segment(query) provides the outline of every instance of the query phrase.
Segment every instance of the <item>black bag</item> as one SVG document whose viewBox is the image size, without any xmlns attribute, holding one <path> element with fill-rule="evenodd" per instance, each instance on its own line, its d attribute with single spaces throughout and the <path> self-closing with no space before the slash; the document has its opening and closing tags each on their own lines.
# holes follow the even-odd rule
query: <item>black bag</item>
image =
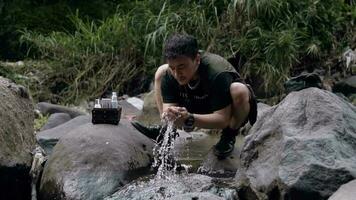
<svg viewBox="0 0 356 200">
<path fill-rule="evenodd" d="M 95 124 L 109 124 L 118 125 L 120 120 L 122 108 L 120 107 L 116 108 L 94 108 L 92 111 L 92 123 Z"/>
<path fill-rule="evenodd" d="M 284 87 L 286 91 L 286 93 L 289 93 L 293 91 L 298 91 L 307 88 L 312 87 L 316 87 L 322 89 L 322 81 L 319 75 L 315 73 L 304 73 L 296 77 L 293 77 L 284 83 Z"/>
</svg>

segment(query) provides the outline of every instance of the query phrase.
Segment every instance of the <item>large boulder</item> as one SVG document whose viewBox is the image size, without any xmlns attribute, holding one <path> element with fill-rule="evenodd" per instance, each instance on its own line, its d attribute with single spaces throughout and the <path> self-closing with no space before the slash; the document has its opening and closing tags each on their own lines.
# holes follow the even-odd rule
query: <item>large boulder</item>
<svg viewBox="0 0 356 200">
<path fill-rule="evenodd" d="M 68 200 L 81 199 L 91 200 L 102 199 L 110 194 L 130 181 L 150 171 L 150 165 L 152 161 L 152 154 L 153 142 L 143 135 L 134 130 L 134 129 L 127 120 L 121 120 L 118 126 L 105 124 L 95 125 L 88 123 L 78 127 L 63 136 L 53 150 L 53 152 L 45 166 L 41 180 L 39 193 L 40 199 L 64 199 Z"/>
<path fill-rule="evenodd" d="M 314 88 L 309 88 L 296 92 L 292 92 L 279 104 L 266 111 L 252 128 L 246 139 L 241 155 L 242 168 L 237 173 L 236 180 L 245 193 L 244 200 L 248 195 L 254 199 L 274 199 L 287 200 L 301 199 L 306 200 L 311 199 L 316 200 L 328 198 L 343 184 L 355 178 L 356 174 L 356 107 L 334 94 L 330 92 Z"/>
<path fill-rule="evenodd" d="M 31 167 L 32 159 L 31 153 L 35 146 L 34 128 L 33 127 L 34 117 L 33 106 L 26 90 L 22 86 L 18 86 L 6 79 L 0 77 L 0 157 L 0 199 L 30 199 L 31 195 L 31 192 L 29 172 Z"/>
<path fill-rule="evenodd" d="M 43 115 L 58 113 L 65 113 L 69 114 L 72 119 L 81 115 L 85 115 L 86 113 L 82 111 L 77 109 L 64 106 L 60 105 L 53 104 L 45 102 L 41 102 L 36 105 L 37 110 L 39 110 Z"/>
<path fill-rule="evenodd" d="M 39 130 L 42 131 L 53 128 L 62 124 L 63 124 L 68 121 L 71 120 L 71 116 L 69 114 L 65 113 L 52 113 L 48 119 L 47 123 Z"/>
<path fill-rule="evenodd" d="M 349 96 L 353 94 L 356 94 L 356 76 L 352 76 L 348 78 L 337 83 L 333 88 L 333 92 L 338 92 L 344 94 L 345 96 Z"/>
<path fill-rule="evenodd" d="M 328 200 L 354 200 L 356 196 L 356 180 L 353 180 L 341 186 Z"/>
<path fill-rule="evenodd" d="M 67 134 L 71 131 L 84 124 L 91 123 L 91 116 L 89 115 L 83 115 L 75 118 L 62 124 L 50 129 L 47 129 L 36 134 L 36 137 L 37 141 L 41 147 L 45 150 L 46 154 L 49 155 L 52 153 L 52 150 L 57 143 L 61 137 Z"/>
</svg>

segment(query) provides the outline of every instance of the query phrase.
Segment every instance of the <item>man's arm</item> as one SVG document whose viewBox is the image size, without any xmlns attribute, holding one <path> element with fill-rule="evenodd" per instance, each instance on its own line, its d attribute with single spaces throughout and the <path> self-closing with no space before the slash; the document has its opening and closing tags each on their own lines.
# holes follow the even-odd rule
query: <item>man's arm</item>
<svg viewBox="0 0 356 200">
<path fill-rule="evenodd" d="M 154 86 L 155 98 L 158 109 L 160 114 L 164 113 L 163 112 L 163 103 L 161 91 L 161 82 L 164 75 L 168 69 L 168 64 L 163 64 L 165 65 L 161 65 L 157 70 L 155 74 Z"/>
<path fill-rule="evenodd" d="M 193 114 L 195 121 L 194 125 L 195 127 L 211 129 L 221 129 L 225 128 L 229 125 L 231 116 L 231 105 L 229 105 L 224 108 L 216 111 L 210 114 Z"/>
<path fill-rule="evenodd" d="M 164 111 L 168 114 L 170 118 L 178 118 L 175 122 L 175 124 L 179 127 L 183 126 L 185 120 L 188 118 L 189 114 L 192 114 L 194 117 L 194 122 L 193 126 L 201 128 L 214 129 L 221 129 L 226 128 L 229 124 L 231 116 L 231 105 L 229 105 L 222 109 L 216 111 L 210 114 L 198 114 L 190 113 L 183 107 L 178 107 L 174 105 L 170 104 L 170 105 L 166 104 L 165 106 L 164 104 Z"/>
</svg>

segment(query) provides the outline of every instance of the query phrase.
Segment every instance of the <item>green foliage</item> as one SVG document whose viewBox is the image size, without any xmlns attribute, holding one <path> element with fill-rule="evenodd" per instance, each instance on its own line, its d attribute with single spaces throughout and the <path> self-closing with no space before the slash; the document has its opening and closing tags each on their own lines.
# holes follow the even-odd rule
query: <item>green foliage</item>
<svg viewBox="0 0 356 200">
<path fill-rule="evenodd" d="M 282 83 L 299 68 L 304 69 L 317 66 L 323 66 L 330 56 L 335 56 L 340 54 L 345 46 L 350 43 L 355 31 L 355 7 L 352 1 L 348 4 L 340 0 L 333 1 L 303 0 L 186 0 L 179 1 L 166 0 L 145 0 L 141 1 L 104 1 L 116 9 L 116 13 L 99 20 L 86 17 L 82 13 L 84 9 L 66 19 L 70 20 L 59 27 L 71 27 L 64 31 L 58 29 L 54 32 L 45 33 L 31 28 L 22 29 L 22 41 L 29 45 L 30 49 L 36 50 L 47 65 L 35 68 L 43 74 L 39 88 L 43 91 L 49 88 L 50 92 L 61 102 L 77 102 L 84 98 L 95 98 L 110 88 L 122 93 L 126 92 L 133 88 L 143 85 L 136 80 L 143 81 L 145 75 L 152 77 L 156 68 L 161 64 L 162 45 L 167 36 L 175 32 L 185 32 L 196 36 L 201 44 L 201 48 L 228 57 L 238 55 L 246 59 L 242 70 L 242 76 L 261 76 L 265 81 L 264 87 L 267 92 L 274 90 L 281 91 Z M 98 9 L 98 16 L 103 16 L 102 9 Z"/>
<path fill-rule="evenodd" d="M 270 90 L 271 86 L 281 91 L 282 84 L 295 68 L 312 68 L 317 65 L 321 65 L 330 56 L 330 52 L 341 53 L 346 44 L 350 43 L 351 40 L 350 33 L 354 32 L 354 26 L 355 18 L 351 16 L 351 12 L 355 8 L 339 0 L 335 1 L 329 0 L 324 1 L 312 0 L 305 0 L 301 1 L 293 0 L 242 0 L 231 2 L 225 20 L 233 23 L 227 23 L 228 34 L 233 40 L 229 41 L 229 45 L 236 52 L 247 58 L 247 61 L 244 75 L 256 74 L 262 76 L 266 81 L 264 86 L 266 90 Z"/>
<path fill-rule="evenodd" d="M 136 50 L 134 41 L 136 37 L 129 27 L 127 18 L 117 14 L 98 25 L 92 22 L 87 24 L 76 15 L 71 18 L 76 28 L 75 34 L 59 32 L 54 32 L 47 36 L 29 31 L 23 31 L 22 40 L 29 41 L 39 49 L 43 59 L 48 61 L 49 66 L 45 71 L 47 76 L 43 80 L 42 85 L 50 88 L 51 90 L 60 99 L 52 99 L 52 101 L 59 101 L 64 103 L 73 102 L 77 102 L 83 99 L 94 98 L 100 96 L 109 88 L 119 92 L 123 92 L 127 83 L 139 73 L 143 71 L 137 67 L 136 63 L 140 56 Z"/>
<path fill-rule="evenodd" d="M 81 10 L 82 15 L 80 17 L 89 21 L 104 19 L 116 11 L 116 3 L 110 0 L 88 0 L 84 1 L 76 0 L 69 1 L 63 0 L 45 0 L 41 1 L 35 0 L 2 0 L 0 3 L 0 58 L 5 59 L 22 59 L 26 54 L 27 47 L 20 44 L 19 40 L 20 34 L 17 30 L 26 29 L 38 32 L 44 34 L 48 34 L 53 31 L 74 32 L 75 28 L 68 17 L 69 16 L 76 12 L 77 9 Z"/>
<path fill-rule="evenodd" d="M 40 113 L 39 117 L 37 117 L 34 121 L 34 130 L 35 132 L 39 132 L 42 127 L 48 122 L 49 116 L 50 115 L 41 115 Z"/>
</svg>

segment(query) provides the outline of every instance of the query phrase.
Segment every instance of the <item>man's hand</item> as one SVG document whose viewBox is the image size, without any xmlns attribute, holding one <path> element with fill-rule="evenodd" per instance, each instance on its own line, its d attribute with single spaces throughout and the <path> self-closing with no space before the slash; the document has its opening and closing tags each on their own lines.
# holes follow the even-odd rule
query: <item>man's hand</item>
<svg viewBox="0 0 356 200">
<path fill-rule="evenodd" d="M 188 118 L 189 114 L 189 113 L 185 107 L 171 106 L 170 106 L 163 112 L 162 117 L 163 118 L 165 117 L 169 119 L 167 120 L 171 120 L 175 121 L 175 125 L 179 127 L 181 127 L 184 123 L 184 121 Z"/>
</svg>

